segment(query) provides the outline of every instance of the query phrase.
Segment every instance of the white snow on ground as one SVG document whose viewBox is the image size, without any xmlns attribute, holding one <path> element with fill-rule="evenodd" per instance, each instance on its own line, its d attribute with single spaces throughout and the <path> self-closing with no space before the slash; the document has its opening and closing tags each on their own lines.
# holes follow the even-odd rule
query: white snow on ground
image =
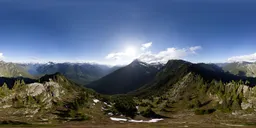
<svg viewBox="0 0 256 128">
<path fill-rule="evenodd" d="M 160 119 L 152 119 L 148 121 L 149 123 L 153 122 L 157 122 L 163 120 L 162 118 Z"/>
<path fill-rule="evenodd" d="M 113 107 L 112 106 L 105 102 L 103 103 L 109 107 Z"/>
<path fill-rule="evenodd" d="M 127 122 L 132 122 L 139 123 L 144 121 L 142 120 L 130 120 Z"/>
<path fill-rule="evenodd" d="M 111 120 L 116 121 L 127 121 L 127 119 L 120 118 L 110 117 Z"/>
<path fill-rule="evenodd" d="M 142 62 L 138 63 L 143 66 L 148 67 L 148 65 Z"/>
<path fill-rule="evenodd" d="M 147 121 L 143 120 L 129 120 L 122 118 L 120 118 L 110 117 L 111 120 L 116 121 L 126 121 L 136 123 L 153 123 L 163 120 L 162 118 L 160 119 L 152 119 Z"/>
<path fill-rule="evenodd" d="M 93 99 L 93 100 L 94 103 L 98 103 L 100 101 L 97 99 Z"/>
<path fill-rule="evenodd" d="M 108 114 L 109 116 L 113 116 L 114 114 L 110 112 Z"/>
</svg>

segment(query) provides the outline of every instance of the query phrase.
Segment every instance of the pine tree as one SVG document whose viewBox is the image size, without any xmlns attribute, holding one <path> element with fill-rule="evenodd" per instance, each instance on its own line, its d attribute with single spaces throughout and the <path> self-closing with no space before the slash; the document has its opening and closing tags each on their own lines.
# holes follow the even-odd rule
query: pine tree
<svg viewBox="0 0 256 128">
<path fill-rule="evenodd" d="M 23 79 L 22 78 L 21 85 L 25 85 L 25 83 Z"/>
<path fill-rule="evenodd" d="M 20 80 L 16 80 L 13 87 L 13 90 L 16 91 L 19 89 L 20 85 L 21 85 Z"/>
<path fill-rule="evenodd" d="M 4 84 L 2 86 L 0 91 L 1 95 L 1 96 L 5 96 L 8 95 L 9 91 L 10 91 L 7 84 L 4 82 Z"/>
</svg>

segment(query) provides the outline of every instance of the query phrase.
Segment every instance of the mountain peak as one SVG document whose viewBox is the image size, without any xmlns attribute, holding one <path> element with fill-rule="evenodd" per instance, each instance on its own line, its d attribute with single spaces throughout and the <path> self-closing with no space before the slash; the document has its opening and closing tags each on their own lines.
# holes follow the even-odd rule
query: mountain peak
<svg viewBox="0 0 256 128">
<path fill-rule="evenodd" d="M 43 76 L 43 77 L 40 78 L 40 81 L 43 82 L 52 80 L 56 80 L 60 78 L 63 79 L 67 80 L 66 77 L 59 72 L 55 72 L 57 73 L 51 74 L 47 75 L 49 74 Z"/>
<path fill-rule="evenodd" d="M 135 61 L 134 59 L 132 63 L 136 63 L 143 62 L 141 60 L 137 59 L 135 59 Z"/>
<path fill-rule="evenodd" d="M 143 62 L 140 60 L 139 59 L 135 59 L 132 63 L 129 64 L 132 66 L 137 66 L 141 65 L 144 66 L 148 66 L 149 64 L 145 62 Z"/>
</svg>

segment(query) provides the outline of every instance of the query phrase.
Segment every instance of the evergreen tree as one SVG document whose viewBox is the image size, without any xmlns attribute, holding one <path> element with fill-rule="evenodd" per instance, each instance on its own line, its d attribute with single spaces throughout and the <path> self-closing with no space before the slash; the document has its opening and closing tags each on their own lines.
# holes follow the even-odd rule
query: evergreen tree
<svg viewBox="0 0 256 128">
<path fill-rule="evenodd" d="M 25 85 L 25 83 L 23 79 L 22 78 L 21 85 Z"/>
<path fill-rule="evenodd" d="M 21 85 L 20 80 L 16 80 L 14 84 L 13 89 L 14 91 L 18 91 L 18 90 L 20 86 Z"/>
<path fill-rule="evenodd" d="M 1 96 L 5 96 L 8 95 L 9 91 L 9 89 L 6 83 L 4 81 L 4 83 L 0 89 L 0 94 Z"/>
</svg>

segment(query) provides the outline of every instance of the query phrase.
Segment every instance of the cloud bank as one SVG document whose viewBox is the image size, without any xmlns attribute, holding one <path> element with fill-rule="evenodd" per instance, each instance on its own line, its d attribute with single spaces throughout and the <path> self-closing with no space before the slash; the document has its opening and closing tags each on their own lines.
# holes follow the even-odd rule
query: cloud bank
<svg viewBox="0 0 256 128">
<path fill-rule="evenodd" d="M 199 46 L 193 46 L 195 47 L 191 47 L 187 49 L 188 48 L 177 49 L 179 48 L 168 48 L 165 50 L 159 52 L 155 54 L 154 54 L 150 52 L 143 53 L 139 56 L 138 60 L 139 59 L 145 62 L 152 63 L 158 62 L 165 63 L 169 60 L 174 59 L 181 59 L 189 55 L 194 54 L 195 54 L 197 50 L 201 49 L 201 47 Z"/>
<path fill-rule="evenodd" d="M 174 59 L 182 59 L 187 56 L 191 55 L 196 54 L 198 50 L 202 49 L 202 47 L 200 46 L 194 46 L 187 48 L 176 48 L 174 47 L 168 48 L 165 50 L 160 51 L 157 53 L 153 53 L 148 49 L 152 46 L 152 42 L 150 42 L 148 43 L 142 44 L 140 48 L 140 51 L 136 52 L 136 54 L 131 54 L 124 51 L 120 52 L 109 53 L 105 58 L 106 59 L 110 60 L 114 63 L 119 64 L 126 64 L 131 62 L 132 60 L 137 59 L 149 63 L 157 63 L 155 62 L 165 63 L 169 60 Z"/>
<path fill-rule="evenodd" d="M 235 56 L 228 58 L 228 62 L 239 62 L 244 61 L 251 62 L 255 62 L 256 60 L 256 53 L 252 54 L 246 55 L 236 56 Z"/>
<path fill-rule="evenodd" d="M 3 53 L 0 53 L 0 60 L 3 60 L 4 56 L 3 57 Z"/>
</svg>

